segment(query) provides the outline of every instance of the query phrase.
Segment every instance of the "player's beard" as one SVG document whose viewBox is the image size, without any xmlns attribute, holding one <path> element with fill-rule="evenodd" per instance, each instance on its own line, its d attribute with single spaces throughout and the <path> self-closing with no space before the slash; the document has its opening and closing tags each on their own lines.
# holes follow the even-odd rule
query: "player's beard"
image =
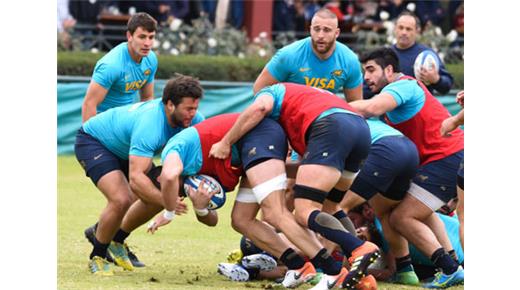
<svg viewBox="0 0 520 290">
<path fill-rule="evenodd" d="M 388 79 L 383 75 L 381 79 L 379 79 L 379 80 L 376 85 L 377 85 L 375 93 L 377 94 L 381 92 L 383 88 L 387 86 L 389 83 Z"/>
<path fill-rule="evenodd" d="M 317 42 L 313 41 L 312 42 L 312 43 L 314 50 L 321 54 L 325 54 L 329 52 L 332 48 L 335 42 L 335 40 L 325 43 L 325 47 L 324 48 L 320 50 L 318 47 L 318 46 Z"/>
<path fill-rule="evenodd" d="M 185 128 L 187 127 L 183 124 L 183 120 L 181 117 L 180 121 L 176 116 L 175 113 L 171 115 L 171 122 L 177 127 Z"/>
</svg>

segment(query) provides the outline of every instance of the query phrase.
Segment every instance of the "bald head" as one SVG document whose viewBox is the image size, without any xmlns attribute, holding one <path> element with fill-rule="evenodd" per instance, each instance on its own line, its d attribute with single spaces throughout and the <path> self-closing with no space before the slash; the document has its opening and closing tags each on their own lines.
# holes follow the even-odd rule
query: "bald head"
<svg viewBox="0 0 520 290">
<path fill-rule="evenodd" d="M 311 22 L 311 26 L 316 22 L 317 18 L 326 20 L 330 21 L 334 21 L 332 22 L 335 23 L 335 27 L 339 26 L 338 25 L 338 19 L 336 15 L 328 9 L 326 8 L 321 8 L 316 12 L 312 18 Z"/>
</svg>

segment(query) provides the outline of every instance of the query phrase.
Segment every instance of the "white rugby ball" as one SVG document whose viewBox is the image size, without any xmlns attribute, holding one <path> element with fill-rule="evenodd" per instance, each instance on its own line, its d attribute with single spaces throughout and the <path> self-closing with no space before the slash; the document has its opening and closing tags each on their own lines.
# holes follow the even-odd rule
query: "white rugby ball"
<svg viewBox="0 0 520 290">
<path fill-rule="evenodd" d="M 218 181 L 212 177 L 204 174 L 200 174 L 198 175 L 189 176 L 184 179 L 184 190 L 187 196 L 189 196 L 189 188 L 191 187 L 196 191 L 202 181 L 206 180 L 205 186 L 206 188 L 210 187 L 209 191 L 217 191 L 212 197 L 208 206 L 208 209 L 217 209 L 223 206 L 226 200 L 226 195 L 224 190 Z"/>
<path fill-rule="evenodd" d="M 440 63 L 440 61 L 438 57 L 433 51 L 429 50 L 425 50 L 420 53 L 417 56 L 414 63 L 414 74 L 416 79 L 419 79 L 420 68 L 424 68 L 428 70 L 429 70 L 433 69 L 434 65 L 438 73 L 439 69 Z M 422 82 L 426 85 L 428 85 L 431 83 L 427 82 Z"/>
</svg>

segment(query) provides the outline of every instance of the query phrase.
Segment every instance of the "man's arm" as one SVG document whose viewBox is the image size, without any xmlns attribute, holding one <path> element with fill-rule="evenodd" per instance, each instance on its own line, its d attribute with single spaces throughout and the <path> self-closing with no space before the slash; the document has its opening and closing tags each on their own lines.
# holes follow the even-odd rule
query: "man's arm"
<svg viewBox="0 0 520 290">
<path fill-rule="evenodd" d="M 364 100 L 356 101 L 349 103 L 349 104 L 366 118 L 369 118 L 375 116 L 379 116 L 384 114 L 395 109 L 398 105 L 394 98 L 391 94 L 383 92 L 379 94 L 368 100 Z"/>
<path fill-rule="evenodd" d="M 144 87 L 140 89 L 140 100 L 143 102 L 151 100 L 155 99 L 154 98 L 154 82 L 150 82 L 152 83 L 147 83 Z"/>
<path fill-rule="evenodd" d="M 261 73 L 257 78 L 253 86 L 253 90 L 254 94 L 255 94 L 263 88 L 267 86 L 272 85 L 279 82 L 279 81 L 274 78 L 268 70 L 267 67 L 264 67 Z"/>
<path fill-rule="evenodd" d="M 210 152 L 210 157 L 224 159 L 229 156 L 231 149 L 231 145 L 235 143 L 243 136 L 263 120 L 262 119 L 272 111 L 274 104 L 274 100 L 272 96 L 268 95 L 262 95 L 257 98 L 253 104 L 248 107 L 245 111 L 241 113 L 232 127 L 220 141 L 212 145 Z"/>
<path fill-rule="evenodd" d="M 89 119 L 97 114 L 97 107 L 105 98 L 108 91 L 107 89 L 97 83 L 93 80 L 91 80 L 84 99 L 82 106 L 82 122 L 84 123 Z"/>
<path fill-rule="evenodd" d="M 182 161 L 177 153 L 173 152 L 166 157 L 163 163 L 163 166 L 161 174 L 159 178 L 161 186 L 161 194 L 163 199 L 165 211 L 157 216 L 155 220 L 149 225 L 148 230 L 149 232 L 153 233 L 161 226 L 168 224 L 175 217 L 175 209 L 177 205 L 179 186 L 179 178 L 183 170 L 183 166 Z"/>
<path fill-rule="evenodd" d="M 442 94 L 447 94 L 453 85 L 453 79 L 452 75 L 448 72 L 442 63 L 437 73 L 437 67 L 434 67 L 430 70 L 421 70 L 421 74 L 420 80 L 427 80 L 431 85 L 428 86 L 430 90 L 434 89 Z"/>
<path fill-rule="evenodd" d="M 161 192 L 160 190 L 156 188 L 150 179 L 147 175 L 147 173 L 152 165 L 152 158 L 131 155 L 129 158 L 129 181 L 131 189 L 139 198 L 145 202 L 150 203 L 164 207 L 164 204 Z"/>
<path fill-rule="evenodd" d="M 449 137 L 450 135 L 449 133 L 454 130 L 460 126 L 464 124 L 464 109 L 461 110 L 461 111 L 454 116 L 450 117 L 446 119 L 442 122 L 440 130 L 441 132 L 441 136 L 445 137 Z"/>
<path fill-rule="evenodd" d="M 360 84 L 360 85 L 354 88 L 350 89 L 344 88 L 344 91 L 345 99 L 349 102 L 360 100 L 364 99 L 363 98 L 363 84 Z"/>
</svg>

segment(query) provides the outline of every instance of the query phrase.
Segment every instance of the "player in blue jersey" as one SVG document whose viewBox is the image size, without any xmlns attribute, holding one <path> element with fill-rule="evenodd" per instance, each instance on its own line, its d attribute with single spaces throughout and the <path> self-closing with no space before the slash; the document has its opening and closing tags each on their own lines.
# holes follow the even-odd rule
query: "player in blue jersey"
<svg viewBox="0 0 520 290">
<path fill-rule="evenodd" d="M 397 282 L 403 284 L 418 285 L 419 281 L 413 270 L 409 257 L 407 241 L 389 225 L 388 220 L 392 209 L 403 199 L 409 188 L 411 179 L 415 176 L 419 163 L 418 153 L 414 143 L 397 130 L 387 125 L 377 117 L 367 119 L 371 134 L 371 146 L 369 154 L 364 164 L 347 193 L 336 191 L 326 198 L 336 203 L 341 202 L 341 206 L 346 212 L 367 201 L 374 209 L 377 216 L 381 219 L 384 231 L 389 240 L 393 256 L 396 258 L 397 270 Z M 338 212 L 338 208 L 330 208 L 337 215 L 344 212 Z"/>
<path fill-rule="evenodd" d="M 154 85 L 153 83 L 158 64 L 156 55 L 151 49 L 155 38 L 157 22 L 151 16 L 146 13 L 137 13 L 128 20 L 126 36 L 128 41 L 120 44 L 114 48 L 97 62 L 86 94 L 82 106 L 82 121 L 85 122 L 93 116 L 111 108 L 131 104 L 139 93 L 141 102 L 153 99 L 154 95 Z"/>
<path fill-rule="evenodd" d="M 342 91 L 348 101 L 358 100 L 362 98 L 362 87 L 363 81 L 360 63 L 356 54 L 345 45 L 336 40 L 340 33 L 337 16 L 328 9 L 324 8 L 316 12 L 311 20 L 310 32 L 311 36 L 286 46 L 279 50 L 272 58 L 265 67 L 254 83 L 254 93 L 265 87 L 280 82 L 292 82 L 320 88 L 336 93 Z"/>
<path fill-rule="evenodd" d="M 378 280 L 387 280 L 391 279 L 394 282 L 397 277 L 396 272 L 396 260 L 390 258 L 393 256 L 389 249 L 390 242 L 388 241 L 380 220 L 374 217 L 373 219 L 366 219 L 363 225 L 358 228 L 358 235 L 362 236 L 362 239 L 369 240 L 375 243 L 382 249 L 385 254 L 386 269 L 369 269 L 369 273 L 373 274 Z M 464 261 L 464 254 L 459 235 L 459 223 L 456 217 L 452 217 L 437 213 L 435 213 L 439 218 L 441 220 L 450 240 L 454 247 L 454 249 L 462 265 Z M 422 253 L 412 244 L 409 244 L 409 250 L 411 263 L 415 266 L 417 266 L 417 272 L 420 279 L 425 279 L 434 275 L 435 271 L 435 265 L 431 262 L 429 258 Z"/>
<path fill-rule="evenodd" d="M 129 233 L 120 228 L 124 215 L 135 200 L 135 196 L 144 201 L 158 203 L 162 202 L 161 192 L 157 189 L 146 175 L 152 166 L 152 158 L 166 143 L 169 138 L 189 126 L 201 122 L 204 118 L 197 110 L 203 91 L 198 80 L 188 76 L 181 75 L 168 81 L 164 89 L 162 99 L 148 101 L 111 109 L 96 116 L 85 122 L 78 132 L 75 145 L 75 154 L 87 175 L 104 195 L 108 202 L 100 217 L 96 226 L 87 229 L 85 233 L 94 246 L 90 256 L 89 267 L 94 274 L 105 275 L 113 275 L 107 260 L 107 248 L 117 264 L 131 271 L 133 267 L 128 258 L 123 242 Z"/>
<path fill-rule="evenodd" d="M 398 58 L 395 52 L 389 48 L 381 48 L 364 55 L 361 59 L 365 72 L 365 81 L 373 92 L 378 94 L 370 99 L 352 102 L 351 105 L 366 117 L 375 116 L 383 116 L 388 124 L 400 131 L 416 144 L 420 160 L 420 166 L 404 199 L 390 214 L 390 225 L 431 259 L 437 267 L 442 270 L 431 283 L 423 285 L 428 288 L 444 288 L 461 283 L 464 279 L 464 269 L 459 266 L 451 244 L 439 219 L 433 213 L 456 196 L 456 176 L 459 165 L 464 153 L 464 132 L 458 128 L 451 132 L 451 138 L 442 138 L 440 132 L 441 122 L 450 115 L 446 108 L 430 93 L 423 83 L 401 73 Z"/>
</svg>

